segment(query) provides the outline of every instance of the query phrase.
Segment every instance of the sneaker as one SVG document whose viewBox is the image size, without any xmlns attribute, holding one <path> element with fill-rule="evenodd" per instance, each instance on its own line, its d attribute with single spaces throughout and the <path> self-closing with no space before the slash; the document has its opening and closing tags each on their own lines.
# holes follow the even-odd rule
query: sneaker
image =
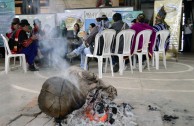
<svg viewBox="0 0 194 126">
<path fill-rule="evenodd" d="M 78 56 L 76 53 L 72 52 L 67 54 L 67 58 L 69 58 L 70 59 Z"/>
<path fill-rule="evenodd" d="M 29 68 L 30 71 L 39 71 L 39 69 L 35 68 L 35 66 L 34 65 L 30 65 Z"/>
</svg>

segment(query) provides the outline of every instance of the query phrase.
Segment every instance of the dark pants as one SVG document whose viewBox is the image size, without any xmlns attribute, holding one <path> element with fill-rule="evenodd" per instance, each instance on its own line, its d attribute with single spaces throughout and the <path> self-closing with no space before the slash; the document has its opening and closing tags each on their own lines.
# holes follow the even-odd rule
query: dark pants
<svg viewBox="0 0 194 126">
<path fill-rule="evenodd" d="M 184 34 L 184 42 L 183 51 L 186 52 L 190 52 L 191 51 L 192 43 L 192 34 Z"/>
<path fill-rule="evenodd" d="M 34 60 L 37 54 L 37 46 L 36 42 L 32 42 L 29 46 L 22 49 L 20 53 L 25 54 L 26 58 L 27 61 L 29 65 L 32 65 L 34 62 Z"/>
</svg>

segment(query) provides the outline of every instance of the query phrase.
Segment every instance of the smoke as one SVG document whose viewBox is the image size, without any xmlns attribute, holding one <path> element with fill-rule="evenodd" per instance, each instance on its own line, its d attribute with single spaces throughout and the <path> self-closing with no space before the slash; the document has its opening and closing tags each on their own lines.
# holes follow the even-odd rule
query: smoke
<svg viewBox="0 0 194 126">
<path fill-rule="evenodd" d="M 52 67 L 56 69 L 57 70 L 61 71 L 65 71 L 69 66 L 68 62 L 64 59 L 64 57 L 67 51 L 67 42 L 66 38 L 62 37 L 61 35 L 60 28 L 58 26 L 53 28 L 52 29 L 49 25 L 45 25 L 45 28 L 43 29 L 45 33 L 44 37 L 39 41 L 40 45 L 40 50 L 43 56 L 45 61 L 47 62 L 45 63 L 51 66 L 49 67 Z"/>
</svg>

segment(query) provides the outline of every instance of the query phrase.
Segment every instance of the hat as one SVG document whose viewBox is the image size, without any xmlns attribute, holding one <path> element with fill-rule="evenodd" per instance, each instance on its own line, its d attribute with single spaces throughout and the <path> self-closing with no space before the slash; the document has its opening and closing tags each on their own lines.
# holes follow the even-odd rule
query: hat
<svg viewBox="0 0 194 126">
<path fill-rule="evenodd" d="M 34 19 L 33 21 L 33 25 L 38 24 L 40 24 L 42 22 L 38 19 Z"/>
<path fill-rule="evenodd" d="M 164 23 L 168 30 L 170 27 L 165 21 L 166 14 L 167 14 L 164 8 L 164 7 L 163 5 L 157 14 L 156 19 L 155 17 L 156 20 L 155 21 L 159 23 L 159 22 Z"/>
<path fill-rule="evenodd" d="M 13 18 L 12 23 L 13 24 L 20 24 L 20 19 L 18 18 Z"/>
<path fill-rule="evenodd" d="M 108 17 L 104 14 L 103 13 L 102 18 L 106 18 Z"/>
<path fill-rule="evenodd" d="M 164 7 L 163 5 L 157 14 L 156 18 L 164 20 L 166 16 L 166 12 L 164 8 Z"/>
<path fill-rule="evenodd" d="M 23 18 L 20 22 L 20 25 L 30 25 L 28 22 L 28 20 L 24 19 Z"/>
<path fill-rule="evenodd" d="M 102 17 L 106 16 L 104 12 L 99 12 L 96 17 L 97 18 L 104 18 Z"/>
</svg>

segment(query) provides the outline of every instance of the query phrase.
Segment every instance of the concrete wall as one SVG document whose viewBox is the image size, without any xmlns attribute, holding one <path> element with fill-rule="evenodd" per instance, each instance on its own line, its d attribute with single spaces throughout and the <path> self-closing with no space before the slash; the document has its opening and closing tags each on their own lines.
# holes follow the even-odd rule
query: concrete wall
<svg viewBox="0 0 194 126">
<path fill-rule="evenodd" d="M 145 3 L 141 5 L 141 10 L 145 13 L 146 17 L 146 18 L 150 20 L 151 19 L 154 12 L 154 4 L 152 3 L 146 3 L 145 5 Z"/>
<path fill-rule="evenodd" d="M 41 8 L 40 12 L 43 13 L 59 13 L 64 12 L 64 9 L 67 8 L 85 8 L 96 7 L 96 0 L 50 0 L 49 7 L 45 7 Z M 113 2 L 113 6 L 119 6 L 119 0 L 112 0 Z"/>
</svg>

